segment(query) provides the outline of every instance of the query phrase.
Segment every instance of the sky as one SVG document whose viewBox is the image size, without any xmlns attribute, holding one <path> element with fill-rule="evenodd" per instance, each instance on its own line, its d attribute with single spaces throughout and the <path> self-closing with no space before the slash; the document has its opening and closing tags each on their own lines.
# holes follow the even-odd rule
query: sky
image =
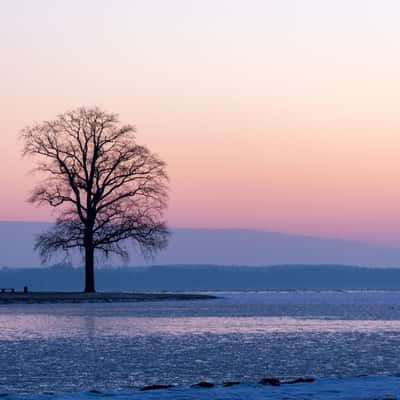
<svg viewBox="0 0 400 400">
<path fill-rule="evenodd" d="M 21 158 L 18 134 L 23 126 L 53 118 L 58 114 L 77 107 L 97 105 L 109 111 L 118 113 L 122 122 L 136 124 L 138 142 L 147 145 L 167 162 L 171 181 L 170 204 L 165 217 L 173 227 L 244 228 L 359 240 L 400 246 L 400 5 L 397 0 L 201 0 L 84 0 L 15 0 L 1 2 L 0 25 L 0 220 L 46 221 L 54 218 L 49 209 L 35 207 L 25 202 L 36 178 L 28 173 L 33 163 Z"/>
</svg>

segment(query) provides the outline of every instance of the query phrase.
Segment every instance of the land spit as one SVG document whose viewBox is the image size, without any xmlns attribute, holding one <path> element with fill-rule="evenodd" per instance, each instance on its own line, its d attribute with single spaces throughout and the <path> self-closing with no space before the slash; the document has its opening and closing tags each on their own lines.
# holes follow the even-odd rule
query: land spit
<svg viewBox="0 0 400 400">
<path fill-rule="evenodd" d="M 126 292 L 99 292 L 93 293 L 71 292 L 32 292 L 26 293 L 22 292 L 6 293 L 0 293 L 0 304 L 19 303 L 100 303 L 123 302 L 163 301 L 170 300 L 170 301 L 191 300 L 201 300 L 216 299 L 216 296 L 203 294 L 181 293 L 168 293 Z"/>
</svg>

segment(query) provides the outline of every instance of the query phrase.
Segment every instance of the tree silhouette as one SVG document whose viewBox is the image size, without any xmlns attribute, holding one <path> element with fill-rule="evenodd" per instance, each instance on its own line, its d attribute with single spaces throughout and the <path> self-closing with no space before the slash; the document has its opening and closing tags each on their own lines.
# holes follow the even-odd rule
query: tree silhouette
<svg viewBox="0 0 400 400">
<path fill-rule="evenodd" d="M 124 258 L 128 258 L 127 243 L 130 238 L 146 256 L 167 246 L 168 229 L 162 218 L 168 199 L 168 178 L 166 172 L 166 164 L 146 147 L 137 144 L 135 138 L 135 128 L 131 125 L 120 125 L 117 115 L 106 112 L 98 108 L 86 108 L 82 107 L 62 114 L 52 121 L 48 121 L 25 128 L 21 134 L 24 145 L 23 155 L 37 157 L 37 167 L 33 170 L 41 174 L 42 179 L 33 190 L 29 201 L 39 205 L 46 204 L 57 209 L 57 219 L 53 227 L 36 238 L 35 249 L 39 251 L 43 261 L 48 261 L 54 254 L 80 247 L 84 254 L 85 264 L 85 292 L 95 292 L 94 272 L 95 252 L 107 257 L 114 253 Z"/>
</svg>

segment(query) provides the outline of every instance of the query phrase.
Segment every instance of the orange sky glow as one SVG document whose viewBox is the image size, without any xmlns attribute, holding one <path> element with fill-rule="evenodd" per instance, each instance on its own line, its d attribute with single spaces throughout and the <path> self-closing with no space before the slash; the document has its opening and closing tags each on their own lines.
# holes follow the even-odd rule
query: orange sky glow
<svg viewBox="0 0 400 400">
<path fill-rule="evenodd" d="M 324 2 L 316 0 L 248 1 L 208 0 L 84 1 L 17 0 L 6 4 L 0 16 L 0 110 L 1 195 L 0 200 L 0 220 L 48 220 L 53 217 L 47 208 L 36 208 L 25 201 L 36 179 L 28 174 L 32 164 L 20 156 L 19 130 L 28 124 L 44 120 L 81 105 L 96 105 L 119 114 L 122 122 L 136 124 L 138 142 L 146 144 L 167 161 L 171 184 L 171 201 L 166 217 L 170 225 L 176 227 L 228 227 L 270 230 L 400 245 L 400 26 L 398 22 L 400 4 L 393 0 Z"/>
</svg>

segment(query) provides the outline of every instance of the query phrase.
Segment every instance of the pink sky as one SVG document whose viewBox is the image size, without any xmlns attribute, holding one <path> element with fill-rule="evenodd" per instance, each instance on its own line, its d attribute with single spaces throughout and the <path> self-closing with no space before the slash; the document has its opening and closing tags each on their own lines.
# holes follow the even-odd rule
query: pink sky
<svg viewBox="0 0 400 400">
<path fill-rule="evenodd" d="M 35 179 L 28 175 L 29 162 L 20 158 L 19 130 L 27 124 L 43 120 L 80 105 L 98 105 L 119 114 L 123 122 L 134 123 L 138 129 L 138 141 L 146 144 L 166 159 L 171 180 L 171 201 L 167 216 L 170 225 L 189 227 L 241 227 L 364 240 L 400 245 L 400 46 L 399 3 L 394 0 L 321 2 L 317 0 L 247 1 L 210 0 L 132 1 L 28 1 L 16 0 L 3 7 L 0 17 L 0 35 L 1 183 L 0 220 L 46 220 L 50 218 L 49 210 L 35 208 L 24 202 Z"/>
</svg>

